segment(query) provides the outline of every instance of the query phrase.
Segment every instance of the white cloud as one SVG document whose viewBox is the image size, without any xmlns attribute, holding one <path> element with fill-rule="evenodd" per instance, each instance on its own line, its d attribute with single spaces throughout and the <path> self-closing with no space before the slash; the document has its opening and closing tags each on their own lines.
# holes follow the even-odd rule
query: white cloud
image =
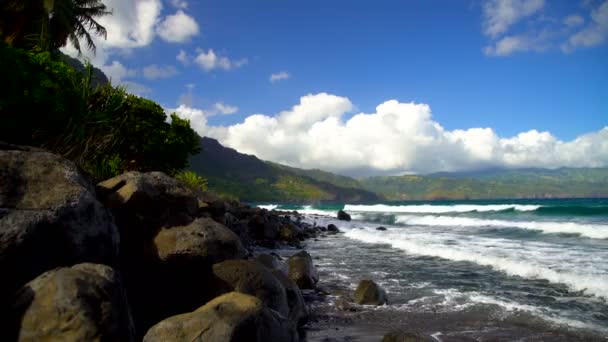
<svg viewBox="0 0 608 342">
<path fill-rule="evenodd" d="M 551 33 L 548 31 L 543 31 L 539 33 L 529 33 L 520 35 L 506 36 L 499 39 L 491 45 L 484 47 L 483 52 L 489 56 L 508 56 L 514 53 L 519 52 L 533 51 L 540 52 L 550 48 Z"/>
<path fill-rule="evenodd" d="M 176 59 L 182 63 L 182 64 L 187 65 L 190 63 L 191 59 L 191 58 L 184 50 L 180 50 L 180 51 L 176 57 Z"/>
<path fill-rule="evenodd" d="M 584 166 L 595 167 L 608 165 L 608 127 L 588 134 L 582 135 L 571 141 L 561 141 L 548 132 L 532 130 L 510 137 L 499 137 L 492 128 L 474 128 L 463 130 L 447 130 L 432 118 L 430 106 L 416 103 L 401 103 L 393 99 L 380 104 L 373 113 L 359 113 L 348 119 L 344 115 L 354 109 L 349 98 L 321 93 L 302 97 L 299 104 L 274 116 L 259 114 L 249 116 L 243 122 L 226 127 L 208 125 L 206 117 L 209 113 L 184 106 L 177 109 L 179 115 L 190 119 L 199 134 L 217 138 L 220 142 L 241 152 L 255 155 L 262 159 L 305 168 L 319 168 L 352 175 L 375 174 L 401 174 L 407 172 L 425 173 L 430 172 L 465 170 L 483 167 L 539 167 Z"/>
<path fill-rule="evenodd" d="M 187 9 L 189 4 L 188 3 L 187 1 L 183 0 L 171 0 L 171 2 L 172 6 L 173 6 L 180 9 Z"/>
<path fill-rule="evenodd" d="M 568 27 L 576 27 L 582 25 L 584 22 L 584 18 L 579 15 L 569 15 L 564 18 L 563 23 Z"/>
<path fill-rule="evenodd" d="M 540 11 L 545 5 L 544 0 L 487 0 L 483 7 L 483 12 L 484 18 L 483 25 L 484 33 L 491 38 L 495 38 L 501 34 L 507 32 L 510 27 L 522 19 L 530 16 Z"/>
<path fill-rule="evenodd" d="M 291 75 L 287 72 L 283 71 L 282 72 L 270 74 L 269 80 L 272 84 L 273 83 L 283 80 L 289 79 Z"/>
<path fill-rule="evenodd" d="M 147 79 L 152 80 L 159 79 L 163 79 L 172 77 L 178 74 L 178 70 L 174 66 L 168 65 L 158 65 L 154 64 L 143 68 L 143 76 Z"/>
<path fill-rule="evenodd" d="M 571 52 L 577 48 L 586 47 L 591 47 L 599 45 L 608 40 L 608 0 L 606 0 L 597 7 L 592 10 L 590 16 L 592 21 L 581 30 L 571 35 L 565 43 L 561 47 L 564 52 Z"/>
<path fill-rule="evenodd" d="M 228 114 L 233 114 L 237 112 L 238 112 L 238 107 L 234 106 L 227 105 L 222 102 L 215 103 L 214 108 L 214 109 L 221 114 L 230 115 Z"/>
<path fill-rule="evenodd" d="M 180 9 L 173 15 L 166 16 L 158 26 L 157 31 L 158 35 L 164 40 L 171 43 L 179 43 L 188 41 L 199 33 L 199 25 L 193 17 L 186 14 Z"/>
<path fill-rule="evenodd" d="M 206 71 L 210 71 L 215 69 L 230 70 L 242 67 L 248 63 L 248 59 L 232 60 L 226 57 L 219 56 L 215 53 L 213 49 L 209 49 L 206 53 L 204 50 L 199 50 L 198 55 L 194 58 L 194 62 L 199 65 L 202 69 Z"/>
<path fill-rule="evenodd" d="M 111 64 L 106 65 L 102 67 L 102 70 L 106 75 L 112 82 L 114 84 L 121 84 L 125 78 L 129 78 L 137 76 L 137 71 L 134 69 L 130 69 L 126 67 L 118 61 L 114 60 Z"/>
<path fill-rule="evenodd" d="M 178 108 L 168 110 L 168 113 L 175 113 L 181 118 L 190 120 L 191 127 L 198 133 L 202 136 L 208 133 L 207 130 L 207 124 L 206 113 L 199 109 L 192 108 L 186 105 L 181 104 Z"/>
</svg>

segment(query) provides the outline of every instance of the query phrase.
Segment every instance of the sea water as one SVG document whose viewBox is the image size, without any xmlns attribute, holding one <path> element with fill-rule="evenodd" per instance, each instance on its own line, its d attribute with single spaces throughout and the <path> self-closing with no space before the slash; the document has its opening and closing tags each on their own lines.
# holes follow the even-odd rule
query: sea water
<svg viewBox="0 0 608 342">
<path fill-rule="evenodd" d="M 372 278 L 387 290 L 391 301 L 389 308 L 411 312 L 465 312 L 473 308 L 488 308 L 496 320 L 525 317 L 526 325 L 533 321 L 563 329 L 578 329 L 608 337 L 608 199 L 569 199 L 556 200 L 465 201 L 390 203 L 370 205 L 318 205 L 306 206 L 267 204 L 259 206 L 269 209 L 296 210 L 305 215 L 307 220 L 318 225 L 336 224 L 344 233 L 338 237 L 309 243 L 310 252 L 318 258 L 318 267 L 326 280 L 353 290 L 361 278 Z M 353 217 L 351 222 L 336 221 L 336 211 L 343 209 Z M 387 230 L 376 230 L 381 225 Z"/>
</svg>

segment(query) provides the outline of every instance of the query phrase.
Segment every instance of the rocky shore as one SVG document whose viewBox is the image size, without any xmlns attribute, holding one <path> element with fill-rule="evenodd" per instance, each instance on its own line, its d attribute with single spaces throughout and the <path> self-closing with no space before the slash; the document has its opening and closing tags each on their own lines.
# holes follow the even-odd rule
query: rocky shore
<svg viewBox="0 0 608 342">
<path fill-rule="evenodd" d="M 3 144 L 0 148 L 0 269 L 4 275 L 0 287 L 0 336 L 2 341 L 74 340 L 143 341 L 305 341 L 304 328 L 310 314 L 301 290 L 322 296 L 322 291 L 316 288 L 319 278 L 311 257 L 303 248 L 303 241 L 323 235 L 339 233 L 338 227 L 320 227 L 305 223 L 296 212 L 278 212 L 246 206 L 238 202 L 218 200 L 197 192 L 163 173 L 130 172 L 95 184 L 71 162 L 42 150 Z M 278 248 L 294 250 L 292 255 L 282 258 L 275 253 L 261 253 Z M 372 286 L 366 290 L 373 299 L 377 290 Z"/>
</svg>

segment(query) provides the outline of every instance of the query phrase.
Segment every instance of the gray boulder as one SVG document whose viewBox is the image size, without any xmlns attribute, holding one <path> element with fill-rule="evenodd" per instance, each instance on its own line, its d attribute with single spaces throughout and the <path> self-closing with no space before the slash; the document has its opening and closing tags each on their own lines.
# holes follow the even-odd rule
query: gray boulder
<svg viewBox="0 0 608 342">
<path fill-rule="evenodd" d="M 387 296 L 385 290 L 383 289 L 372 280 L 362 280 L 359 284 L 355 292 L 355 300 L 357 304 L 368 305 L 385 305 L 388 301 Z"/>
<path fill-rule="evenodd" d="M 293 337 L 283 320 L 276 312 L 264 306 L 263 302 L 257 298 L 249 295 L 237 292 L 232 292 L 216 298 L 193 312 L 179 315 L 168 318 L 155 325 L 148 331 L 143 340 L 146 342 L 191 341 L 205 342 L 209 341 L 220 342 L 241 342 L 292 341 Z"/>
<path fill-rule="evenodd" d="M 319 278 L 316 268 L 313 264 L 311 256 L 305 251 L 300 252 L 295 254 L 288 259 L 289 272 L 288 274 L 290 279 L 291 279 L 297 284 L 300 289 L 314 289 Z"/>
<path fill-rule="evenodd" d="M 44 272 L 54 268 L 84 262 L 102 263 L 111 265 L 117 262 L 119 247 L 119 234 L 110 212 L 98 202 L 94 188 L 87 178 L 73 163 L 53 154 L 39 150 L 11 150 L 9 145 L 0 150 L 0 268 L 5 276 L 0 284 L 0 297 L 12 293 L 28 281 Z"/>
<path fill-rule="evenodd" d="M 382 342 L 425 342 L 430 340 L 428 340 L 423 338 L 418 335 L 411 333 L 399 331 L 395 331 L 387 333 L 383 337 Z"/>
<path fill-rule="evenodd" d="M 179 262 L 181 260 L 186 260 L 189 262 L 197 261 L 203 264 L 211 265 L 229 259 L 238 259 L 243 258 L 248 254 L 242 245 L 239 237 L 226 227 L 216 222 L 209 218 L 198 218 L 190 224 L 183 226 L 164 228 L 158 233 L 154 239 L 154 244 L 158 257 L 162 262 L 169 263 Z"/>
<path fill-rule="evenodd" d="M 22 341 L 133 341 L 135 337 L 132 319 L 120 278 L 112 268 L 104 265 L 84 263 L 67 268 L 58 268 L 43 274 L 28 283 L 18 292 L 11 312 L 14 325 L 15 339 Z"/>
<path fill-rule="evenodd" d="M 256 262 L 257 261 L 271 270 L 279 270 L 286 275 L 288 274 L 288 268 L 287 263 L 282 260 L 280 260 L 278 256 L 271 254 L 260 254 L 255 257 Z"/>
<path fill-rule="evenodd" d="M 264 266 L 256 261 L 250 260 L 229 260 L 213 265 L 213 272 L 219 282 L 218 287 L 225 292 L 235 291 L 251 295 L 256 297 L 263 301 L 266 306 L 278 312 L 285 317 L 288 317 L 289 311 L 285 289 L 279 280 Z"/>
<path fill-rule="evenodd" d="M 278 269 L 270 270 L 283 286 L 286 292 L 287 302 L 289 309 L 288 317 L 294 328 L 303 326 L 308 321 L 308 311 L 300 289 L 290 278 Z"/>
</svg>

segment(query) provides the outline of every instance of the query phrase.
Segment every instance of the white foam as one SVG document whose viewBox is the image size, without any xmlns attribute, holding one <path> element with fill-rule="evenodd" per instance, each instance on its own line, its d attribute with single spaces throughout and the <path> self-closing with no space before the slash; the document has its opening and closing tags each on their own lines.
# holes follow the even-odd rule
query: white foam
<svg viewBox="0 0 608 342">
<path fill-rule="evenodd" d="M 380 232 L 368 229 L 350 229 L 345 232 L 346 237 L 369 243 L 377 243 L 388 244 L 395 248 L 403 250 L 410 254 L 436 257 L 456 261 L 465 261 L 487 266 L 510 275 L 528 278 L 544 279 L 554 283 L 564 284 L 573 290 L 608 299 L 608 268 L 604 264 L 594 262 L 590 263 L 590 259 L 608 259 L 608 252 L 604 250 L 592 252 L 587 250 L 565 249 L 559 245 L 552 245 L 535 242 L 526 243 L 522 241 L 501 239 L 490 239 L 478 237 L 465 237 L 454 234 L 443 234 L 439 232 L 417 232 L 405 229 L 398 229 Z"/>
<path fill-rule="evenodd" d="M 608 239 L 608 225 L 594 224 L 585 224 L 573 222 L 558 222 L 536 221 L 517 221 L 495 220 L 462 217 L 442 216 L 424 216 L 403 215 L 395 217 L 395 222 L 408 225 L 434 226 L 449 227 L 486 227 L 515 228 L 541 231 L 544 233 L 550 233 L 554 234 L 559 233 L 576 234 L 587 237 L 597 239 Z"/>
<path fill-rule="evenodd" d="M 273 210 L 279 207 L 279 205 L 273 204 L 270 204 L 266 205 L 257 205 L 258 208 L 269 210 Z"/>
<path fill-rule="evenodd" d="M 301 214 L 306 215 L 314 215 L 332 217 L 336 217 L 337 215 L 337 211 L 325 210 L 313 209 L 312 206 L 308 205 L 306 206 L 305 206 L 301 209 L 297 209 L 296 211 Z"/>
<path fill-rule="evenodd" d="M 345 211 L 381 212 L 394 213 L 439 213 L 462 212 L 482 212 L 501 211 L 511 209 L 519 211 L 534 211 L 541 207 L 540 205 L 499 204 L 493 205 L 466 205 L 462 204 L 450 205 L 432 205 L 428 204 L 420 205 L 405 205 L 395 206 L 379 204 L 377 205 L 352 205 L 348 204 L 344 206 Z"/>
</svg>

